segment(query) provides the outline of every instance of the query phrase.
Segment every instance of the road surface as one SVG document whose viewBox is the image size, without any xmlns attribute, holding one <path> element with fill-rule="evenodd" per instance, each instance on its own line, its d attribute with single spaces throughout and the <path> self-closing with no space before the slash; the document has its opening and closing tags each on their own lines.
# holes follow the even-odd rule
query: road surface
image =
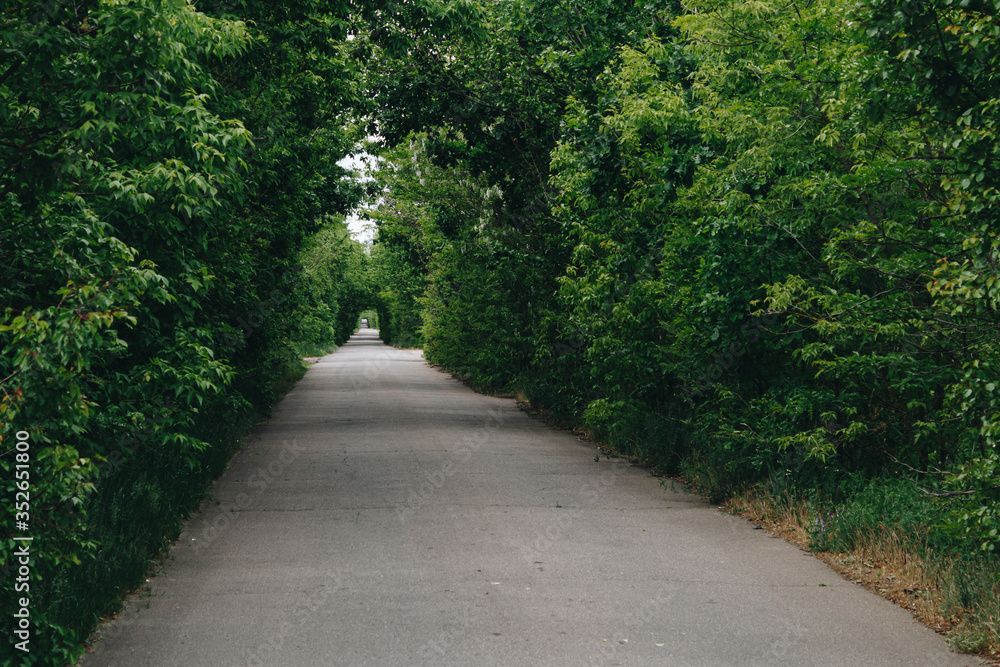
<svg viewBox="0 0 1000 667">
<path fill-rule="evenodd" d="M 83 666 L 341 665 L 845 665 L 956 666 L 982 663 L 950 652 L 943 639 L 897 607 L 844 580 L 818 560 L 695 497 L 664 488 L 648 472 L 619 460 L 595 459 L 595 448 L 520 412 L 512 400 L 481 396 L 423 362 L 420 352 L 384 347 L 372 329 L 362 329 L 348 344 L 316 363 L 263 425 L 250 436 L 198 514 L 192 518 L 147 594 L 137 595 L 83 661 Z"/>
</svg>

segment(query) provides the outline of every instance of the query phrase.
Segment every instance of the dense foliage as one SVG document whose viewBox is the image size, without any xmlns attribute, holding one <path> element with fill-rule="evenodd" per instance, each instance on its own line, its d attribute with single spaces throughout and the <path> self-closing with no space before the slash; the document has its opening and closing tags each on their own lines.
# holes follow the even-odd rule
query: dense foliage
<svg viewBox="0 0 1000 667">
<path fill-rule="evenodd" d="M 330 122 L 354 103 L 349 59 L 342 54 L 348 8 L 317 3 L 241 3 L 197 8 L 186 0 L 83 0 L 76 2 L 8 2 L 0 21 L 0 157 L 0 349 L 0 469 L 4 501 L 0 506 L 3 610 L 14 612 L 21 597 L 30 599 L 31 633 L 24 653 L 8 619 L 0 631 L 0 663 L 66 664 L 100 615 L 113 610 L 119 593 L 140 583 L 149 563 L 196 504 L 208 480 L 220 472 L 242 434 L 266 410 L 283 384 L 301 372 L 297 352 L 330 347 L 347 339 L 369 298 L 367 257 L 337 217 L 355 203 L 362 192 L 336 163 L 355 144 L 346 124 Z M 30 573 L 22 577 L 14 553 L 30 535 Z M 27 435 L 27 452 L 15 450 Z"/>
<path fill-rule="evenodd" d="M 561 419 L 586 425 L 606 443 L 693 482 L 717 498 L 751 486 L 810 496 L 818 506 L 844 508 L 816 545 L 851 545 L 855 526 L 899 525 L 944 549 L 988 556 L 1000 546 L 998 140 L 1000 2 L 993 0 L 630 1 L 578 0 L 333 1 L 17 0 L 0 16 L 0 383 L 1 560 L 4 603 L 13 598 L 15 536 L 32 535 L 31 582 L 32 661 L 64 663 L 121 591 L 136 584 L 250 425 L 297 372 L 299 355 L 320 353 L 345 340 L 370 305 L 386 342 L 424 348 L 427 357 L 481 385 L 520 392 Z M 367 133 L 377 145 L 376 192 L 368 204 L 379 233 L 371 256 L 348 235 L 341 217 L 362 198 L 362 190 L 337 164 Z M 23 480 L 31 496 L 27 528 L 18 528 L 14 495 Z M 18 434 L 31 453 L 19 460 Z M 15 645 L 5 624 L 3 650 Z"/>
</svg>

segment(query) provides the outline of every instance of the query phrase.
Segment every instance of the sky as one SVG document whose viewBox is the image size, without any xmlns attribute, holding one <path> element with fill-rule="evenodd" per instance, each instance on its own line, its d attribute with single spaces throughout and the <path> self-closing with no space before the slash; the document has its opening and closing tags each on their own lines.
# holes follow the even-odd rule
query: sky
<svg viewBox="0 0 1000 667">
<path fill-rule="evenodd" d="M 350 214 L 347 218 L 348 227 L 354 238 L 366 244 L 370 244 L 373 239 L 374 233 L 371 222 L 362 220 L 355 214 Z M 363 180 L 367 179 L 364 165 L 362 161 L 365 156 L 364 154 L 347 156 L 339 161 L 338 165 L 342 167 L 356 172 Z"/>
</svg>

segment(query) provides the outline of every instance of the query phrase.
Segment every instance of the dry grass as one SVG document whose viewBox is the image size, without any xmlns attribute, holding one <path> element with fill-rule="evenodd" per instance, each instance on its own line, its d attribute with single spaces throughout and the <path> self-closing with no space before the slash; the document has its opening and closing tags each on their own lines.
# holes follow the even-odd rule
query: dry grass
<svg viewBox="0 0 1000 667">
<path fill-rule="evenodd" d="M 768 534 L 782 538 L 804 549 L 808 549 L 809 535 L 804 526 L 808 525 L 809 514 L 805 504 L 789 499 L 779 503 L 771 497 L 752 491 L 747 491 L 725 501 L 721 506 L 724 511 L 741 516 L 765 530 Z"/>
<path fill-rule="evenodd" d="M 857 583 L 907 609 L 920 621 L 938 632 L 947 633 L 953 626 L 953 622 L 942 614 L 942 594 L 932 567 L 929 563 L 906 548 L 904 537 L 888 529 L 879 535 L 871 535 L 852 551 L 847 553 L 819 552 L 816 556 L 826 562 L 845 579 Z"/>
<path fill-rule="evenodd" d="M 849 581 L 856 583 L 908 610 L 922 623 L 947 637 L 950 644 L 958 651 L 978 654 L 992 664 L 1000 666 L 1000 612 L 997 608 L 1000 604 L 963 606 L 961 593 L 954 590 L 961 578 L 957 576 L 955 558 L 932 563 L 906 547 L 912 541 L 890 528 L 865 535 L 852 551 L 844 553 L 814 552 L 816 556 Z M 778 499 L 756 491 L 746 491 L 725 502 L 722 507 L 724 511 L 740 515 L 772 535 L 781 537 L 801 548 L 809 549 L 810 537 L 807 528 L 814 519 L 805 502 L 786 497 Z M 1000 600 L 1000 583 L 993 583 L 995 594 L 984 597 Z"/>
</svg>

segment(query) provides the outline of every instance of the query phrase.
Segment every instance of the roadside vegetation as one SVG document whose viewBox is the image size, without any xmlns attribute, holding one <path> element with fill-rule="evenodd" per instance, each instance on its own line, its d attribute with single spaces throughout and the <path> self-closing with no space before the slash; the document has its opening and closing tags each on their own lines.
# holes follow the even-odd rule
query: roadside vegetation
<svg viewBox="0 0 1000 667">
<path fill-rule="evenodd" d="M 998 2 L 848 0 L 618 3 L 527 1 L 482 4 L 486 37 L 426 38 L 403 22 L 385 27 L 407 43 L 405 57 L 371 45 L 374 65 L 365 73 L 383 146 L 377 179 L 385 191 L 372 205 L 384 299 L 380 320 L 393 323 L 390 340 L 419 341 L 428 358 L 479 384 L 519 393 L 563 422 L 584 426 L 595 438 L 734 507 L 770 520 L 779 517 L 811 547 L 848 563 L 896 564 L 914 578 L 908 604 L 925 604 L 962 651 L 1000 652 L 1000 454 L 998 214 L 997 128 L 1000 85 Z"/>
<path fill-rule="evenodd" d="M 686 0 L 419 0 L 406 2 L 106 0 L 17 2 L 0 15 L 0 477 L 0 596 L 14 609 L 16 536 L 31 535 L 31 653 L 9 654 L 25 665 L 71 663 L 98 617 L 115 610 L 120 594 L 136 586 L 248 430 L 301 371 L 301 357 L 322 354 L 347 339 L 363 312 L 387 343 L 423 347 L 427 358 L 478 385 L 523 396 L 556 419 L 585 428 L 599 441 L 801 540 L 941 625 L 962 651 L 999 653 L 1000 545 L 1000 240 L 1000 141 L 1000 3 L 995 0 Z M 348 234 L 342 218 L 363 200 L 378 232 L 370 253 Z M 360 184 L 336 163 L 364 145 L 376 162 L 372 183 Z M 28 467 L 29 513 L 23 521 L 14 503 L 19 463 Z M 0 651 L 15 650 L 11 624 L 2 625 Z M 18 461 L 19 441 L 29 442 L 28 464 Z"/>
</svg>

